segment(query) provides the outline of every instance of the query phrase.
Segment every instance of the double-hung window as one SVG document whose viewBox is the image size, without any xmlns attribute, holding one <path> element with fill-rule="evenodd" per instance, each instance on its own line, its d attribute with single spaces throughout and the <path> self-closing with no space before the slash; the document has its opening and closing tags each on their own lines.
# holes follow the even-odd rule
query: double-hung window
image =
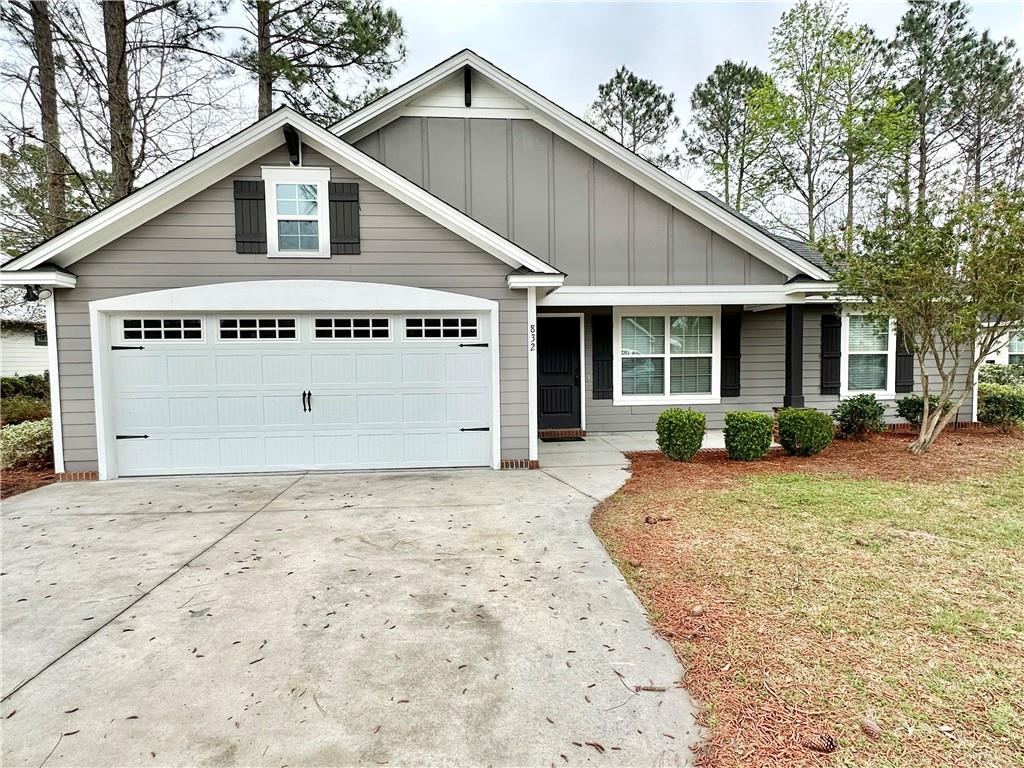
<svg viewBox="0 0 1024 768">
<path fill-rule="evenodd" d="M 1012 365 L 1024 365 L 1024 331 L 1020 331 L 1015 333 L 1011 333 L 1008 346 L 1008 362 Z"/>
<path fill-rule="evenodd" d="M 848 314 L 843 316 L 843 363 L 841 377 L 841 391 L 843 397 L 859 394 L 874 394 L 879 397 L 895 397 L 895 323 L 861 314 Z"/>
<path fill-rule="evenodd" d="M 285 167 L 264 167 L 263 174 L 266 190 L 268 255 L 273 257 L 326 258 L 330 257 L 328 206 L 328 187 L 330 179 L 330 170 L 325 168 Z"/>
<path fill-rule="evenodd" d="M 615 399 L 622 403 L 698 403 L 717 402 L 719 397 L 720 328 L 718 308 L 702 309 L 688 309 L 675 311 L 625 310 L 616 313 L 616 340 Z"/>
</svg>

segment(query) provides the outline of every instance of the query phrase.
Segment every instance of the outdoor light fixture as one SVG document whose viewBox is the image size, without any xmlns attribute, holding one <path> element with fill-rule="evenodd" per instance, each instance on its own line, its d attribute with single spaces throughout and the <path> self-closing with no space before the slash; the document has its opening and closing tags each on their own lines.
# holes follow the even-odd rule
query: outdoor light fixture
<svg viewBox="0 0 1024 768">
<path fill-rule="evenodd" d="M 51 297 L 53 293 L 51 289 L 47 288 L 42 288 L 36 285 L 26 285 L 24 299 L 26 302 L 37 301 L 41 299 L 45 300 Z"/>
</svg>

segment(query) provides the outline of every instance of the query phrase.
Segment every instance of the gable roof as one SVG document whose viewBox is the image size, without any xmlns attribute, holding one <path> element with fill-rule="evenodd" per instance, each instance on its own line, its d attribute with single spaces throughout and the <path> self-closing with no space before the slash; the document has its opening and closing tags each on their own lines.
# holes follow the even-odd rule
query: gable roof
<svg viewBox="0 0 1024 768">
<path fill-rule="evenodd" d="M 713 202 L 720 207 L 765 233 L 769 237 L 790 250 L 797 255 L 825 271 L 829 271 L 828 265 L 823 255 L 803 241 L 774 233 L 762 225 L 751 219 L 734 208 L 709 191 L 701 190 L 697 193 Z"/>
<path fill-rule="evenodd" d="M 790 277 L 801 275 L 817 280 L 830 280 L 827 271 L 743 216 L 713 202 L 579 118 L 535 91 L 469 49 L 465 49 L 361 108 L 333 126 L 331 130 L 349 141 L 354 142 L 391 121 L 419 95 L 467 66 L 482 75 L 525 107 L 530 118 L 599 160 L 643 188 Z M 492 115 L 500 118 L 501 112 Z M 465 114 L 472 114 L 470 107 Z"/>
<path fill-rule="evenodd" d="M 282 107 L 236 134 L 113 204 L 83 220 L 4 265 L 1 269 L 6 272 L 30 270 L 44 262 L 65 268 L 255 160 L 284 143 L 283 129 L 288 124 L 298 131 L 303 142 L 437 223 L 514 268 L 524 268 L 537 274 L 562 275 L 558 270 L 400 175 L 324 128 L 289 108 Z"/>
</svg>

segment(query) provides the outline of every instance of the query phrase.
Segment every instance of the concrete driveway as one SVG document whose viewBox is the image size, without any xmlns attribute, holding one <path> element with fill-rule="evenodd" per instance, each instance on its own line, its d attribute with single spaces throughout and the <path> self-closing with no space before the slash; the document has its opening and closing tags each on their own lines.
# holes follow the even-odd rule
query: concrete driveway
<svg viewBox="0 0 1024 768">
<path fill-rule="evenodd" d="M 669 647 L 650 632 L 644 613 L 587 524 L 591 508 L 623 469 L 571 467 L 564 473 L 471 471 L 173 478 L 54 485 L 7 500 L 3 504 L 2 627 L 2 762 L 4 766 L 241 765 L 688 765 L 697 733 L 690 699 L 676 684 L 682 672 Z M 638 684 L 667 689 L 636 692 Z"/>
</svg>

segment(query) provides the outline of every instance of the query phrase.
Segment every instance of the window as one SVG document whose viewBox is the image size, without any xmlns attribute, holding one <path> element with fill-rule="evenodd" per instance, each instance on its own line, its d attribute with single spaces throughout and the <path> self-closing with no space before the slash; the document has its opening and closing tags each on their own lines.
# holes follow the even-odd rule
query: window
<svg viewBox="0 0 1024 768">
<path fill-rule="evenodd" d="M 872 393 L 880 397 L 894 397 L 895 357 L 895 324 L 864 315 L 851 314 L 843 316 L 843 350 L 846 356 L 843 362 L 841 392 L 843 397 L 857 394 Z"/>
<path fill-rule="evenodd" d="M 1010 335 L 1010 339 L 1008 347 L 1008 360 L 1011 365 L 1024 365 L 1024 332 L 1018 332 Z"/>
<path fill-rule="evenodd" d="M 48 340 L 47 331 L 44 329 L 39 329 L 34 331 L 34 346 L 48 346 Z"/>
<path fill-rule="evenodd" d="M 478 322 L 476 318 L 444 317 L 430 317 L 426 318 L 407 318 L 405 322 L 405 335 L 407 339 L 475 339 L 478 335 Z"/>
<path fill-rule="evenodd" d="M 293 340 L 297 338 L 296 322 L 295 318 L 222 318 L 219 322 L 219 338 L 226 341 L 269 340 Z"/>
<path fill-rule="evenodd" d="M 616 398 L 628 402 L 684 403 L 718 401 L 718 368 L 715 364 L 720 343 L 718 323 L 719 313 L 715 310 L 687 312 L 621 314 L 617 319 L 618 341 L 618 360 Z"/>
<path fill-rule="evenodd" d="M 203 337 L 202 322 L 199 318 L 127 318 L 122 321 L 122 336 L 125 341 L 136 341 L 140 340 L 157 341 L 201 341 Z"/>
<path fill-rule="evenodd" d="M 390 338 L 390 322 L 388 318 L 355 318 L 336 317 L 332 318 L 314 318 L 314 338 L 320 340 L 327 339 L 350 340 L 386 340 Z"/>
<path fill-rule="evenodd" d="M 330 169 L 314 168 L 268 168 L 263 168 L 263 177 L 266 185 L 268 255 L 282 257 L 330 257 L 327 191 L 330 178 Z"/>
</svg>

